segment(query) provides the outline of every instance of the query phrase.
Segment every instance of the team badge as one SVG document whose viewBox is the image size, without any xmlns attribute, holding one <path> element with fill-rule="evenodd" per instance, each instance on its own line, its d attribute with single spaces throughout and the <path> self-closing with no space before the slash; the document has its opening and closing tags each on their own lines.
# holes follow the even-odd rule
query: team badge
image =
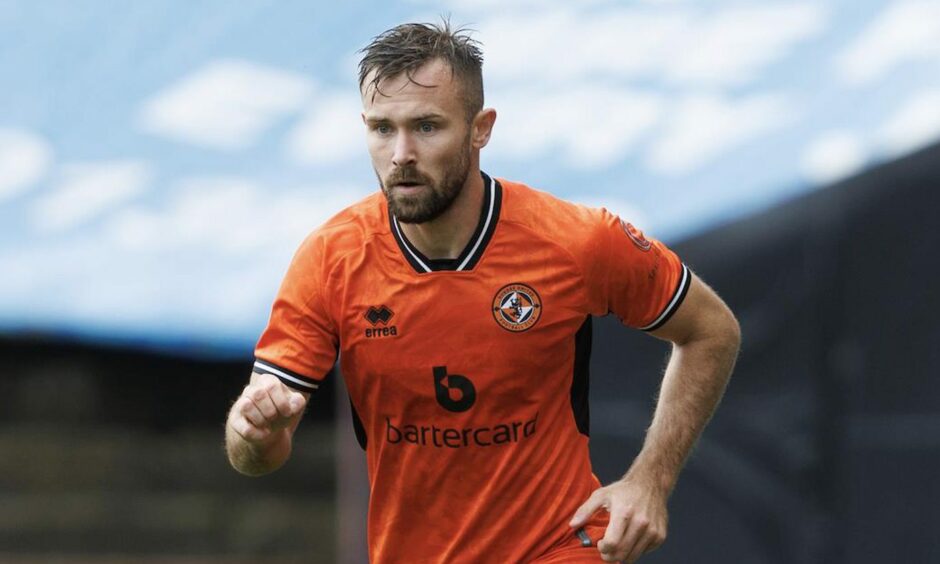
<svg viewBox="0 0 940 564">
<path fill-rule="evenodd" d="M 630 223 L 621 219 L 620 222 L 625 233 L 638 248 L 643 251 L 649 251 L 651 247 L 651 242 L 646 238 L 642 232 Z"/>
<path fill-rule="evenodd" d="M 526 331 L 537 323 L 541 316 L 542 310 L 541 299 L 535 290 L 526 284 L 518 283 L 512 283 L 501 288 L 494 297 L 492 309 L 495 320 L 500 326 L 509 331 L 516 332 Z"/>
</svg>

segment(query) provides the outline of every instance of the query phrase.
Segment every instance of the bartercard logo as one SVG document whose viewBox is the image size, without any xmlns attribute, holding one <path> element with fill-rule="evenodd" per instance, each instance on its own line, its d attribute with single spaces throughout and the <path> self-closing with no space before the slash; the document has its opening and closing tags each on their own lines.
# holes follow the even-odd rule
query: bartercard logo
<svg viewBox="0 0 940 564">
<path fill-rule="evenodd" d="M 458 374 L 448 374 L 446 366 L 433 367 L 433 374 L 436 399 L 443 409 L 453 412 L 462 412 L 471 408 L 476 400 L 476 390 L 471 380 L 465 376 Z"/>
<path fill-rule="evenodd" d="M 486 447 L 517 443 L 536 434 L 539 415 L 537 410 L 534 414 L 516 420 L 480 425 L 456 427 L 439 426 L 440 422 L 432 424 L 397 421 L 386 415 L 386 440 L 391 445 L 406 444 L 426 447 L 445 448 Z M 469 410 L 477 400 L 476 388 L 469 377 L 459 374 L 450 373 L 446 366 L 437 366 L 432 369 L 433 377 L 434 395 L 439 405 L 450 413 L 460 413 Z"/>
<path fill-rule="evenodd" d="M 438 448 L 487 447 L 515 443 L 531 437 L 536 433 L 539 413 L 535 412 L 533 419 L 502 422 L 492 425 L 456 428 L 422 424 L 396 423 L 390 417 L 386 417 L 386 439 L 389 444 L 408 444 L 425 447 L 426 446 Z"/>
</svg>

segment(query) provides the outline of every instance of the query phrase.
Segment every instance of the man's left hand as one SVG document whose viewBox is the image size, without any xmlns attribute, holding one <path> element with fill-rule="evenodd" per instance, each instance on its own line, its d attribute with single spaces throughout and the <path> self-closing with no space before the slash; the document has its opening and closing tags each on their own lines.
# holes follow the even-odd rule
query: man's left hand
<svg viewBox="0 0 940 564">
<path fill-rule="evenodd" d="M 631 477 L 627 477 L 594 491 L 587 501 L 579 507 L 569 525 L 576 529 L 584 525 L 595 512 L 605 508 L 611 517 L 604 536 L 597 544 L 603 560 L 607 562 L 616 562 L 620 561 L 631 564 L 644 554 L 657 548 L 665 541 L 668 517 L 666 502 L 667 495 Z"/>
</svg>

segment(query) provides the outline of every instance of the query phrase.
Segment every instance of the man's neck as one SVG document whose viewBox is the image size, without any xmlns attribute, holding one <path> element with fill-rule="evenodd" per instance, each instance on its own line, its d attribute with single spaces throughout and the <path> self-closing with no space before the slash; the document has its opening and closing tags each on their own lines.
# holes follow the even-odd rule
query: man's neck
<svg viewBox="0 0 940 564">
<path fill-rule="evenodd" d="M 402 231 L 409 241 L 428 259 L 452 259 L 458 257 L 467 245 L 475 230 L 480 218 L 483 202 L 485 186 L 478 167 L 472 167 L 461 192 L 447 211 L 433 220 L 418 224 L 400 223 Z"/>
</svg>

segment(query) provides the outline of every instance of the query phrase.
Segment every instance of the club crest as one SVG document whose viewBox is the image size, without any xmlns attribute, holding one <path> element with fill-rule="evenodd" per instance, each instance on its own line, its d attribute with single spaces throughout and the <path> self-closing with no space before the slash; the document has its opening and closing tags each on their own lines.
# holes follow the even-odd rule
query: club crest
<svg viewBox="0 0 940 564">
<path fill-rule="evenodd" d="M 498 291 L 493 299 L 492 310 L 494 318 L 499 325 L 510 332 L 519 332 L 526 331 L 537 323 L 542 313 L 542 305 L 540 297 L 535 290 L 526 284 L 518 283 L 513 283 L 505 286 Z"/>
</svg>

